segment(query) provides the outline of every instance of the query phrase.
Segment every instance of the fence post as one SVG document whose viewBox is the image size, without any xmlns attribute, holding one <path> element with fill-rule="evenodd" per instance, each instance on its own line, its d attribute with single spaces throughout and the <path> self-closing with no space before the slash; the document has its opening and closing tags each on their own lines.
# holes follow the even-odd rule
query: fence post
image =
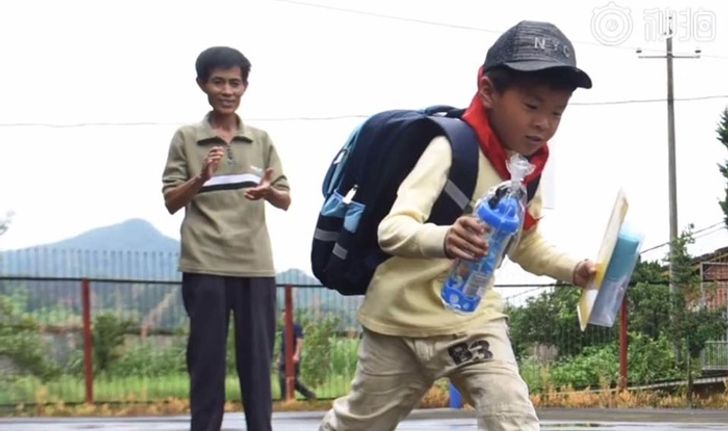
<svg viewBox="0 0 728 431">
<path fill-rule="evenodd" d="M 622 302 L 620 318 L 619 348 L 620 352 L 619 357 L 620 361 L 619 372 L 619 382 L 618 384 L 619 390 L 625 390 L 628 385 L 628 307 L 627 296 L 625 295 Z"/>
<path fill-rule="evenodd" d="M 284 325 L 285 337 L 284 341 L 285 345 L 285 383 L 286 393 L 282 394 L 287 402 L 295 398 L 295 364 L 293 363 L 294 347 L 294 341 L 293 308 L 292 287 L 288 284 L 285 288 L 285 304 L 284 302 L 285 314 Z"/>
<path fill-rule="evenodd" d="M 82 312 L 83 320 L 84 359 L 85 393 L 85 403 L 94 403 L 93 388 L 93 342 L 91 326 L 91 316 L 90 283 L 88 279 L 83 279 L 81 285 Z"/>
</svg>

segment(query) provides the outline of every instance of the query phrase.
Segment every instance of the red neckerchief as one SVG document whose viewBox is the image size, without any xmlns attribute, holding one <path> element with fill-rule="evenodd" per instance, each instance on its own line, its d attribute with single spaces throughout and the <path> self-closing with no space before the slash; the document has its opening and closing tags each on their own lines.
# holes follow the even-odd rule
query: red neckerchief
<svg viewBox="0 0 728 431">
<path fill-rule="evenodd" d="M 507 169 L 506 162 L 507 160 L 506 153 L 500 140 L 493 131 L 490 125 L 486 111 L 477 94 L 461 118 L 476 132 L 481 150 L 503 180 L 510 179 L 510 174 Z M 534 171 L 525 178 L 525 184 L 526 186 L 541 174 L 549 155 L 548 145 L 544 145 L 534 154 L 528 158 L 529 162 L 534 165 Z M 524 222 L 524 229 L 528 230 L 535 226 L 537 221 L 527 210 Z M 478 80 L 482 75 L 482 68 L 478 74 Z"/>
</svg>

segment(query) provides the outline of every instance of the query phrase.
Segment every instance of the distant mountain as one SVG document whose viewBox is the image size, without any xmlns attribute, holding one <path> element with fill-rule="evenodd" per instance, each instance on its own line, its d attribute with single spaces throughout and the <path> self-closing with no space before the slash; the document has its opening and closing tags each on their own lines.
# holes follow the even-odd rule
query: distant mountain
<svg viewBox="0 0 728 431">
<path fill-rule="evenodd" d="M 94 278 L 160 280 L 169 281 L 179 280 L 180 276 L 178 271 L 179 241 L 164 235 L 148 222 L 140 219 L 130 219 L 118 224 L 93 229 L 71 238 L 56 242 L 30 248 L 0 252 L 0 275 L 10 276 L 61 277 L 77 278 L 84 277 Z M 300 269 L 292 268 L 277 274 L 278 284 L 305 285 L 320 285 L 320 282 Z"/>
<path fill-rule="evenodd" d="M 297 286 L 308 285 L 314 285 L 318 286 L 321 285 L 319 280 L 309 275 L 302 270 L 293 268 L 294 269 L 289 269 L 276 275 L 276 280 L 278 284 L 299 285 Z"/>
<path fill-rule="evenodd" d="M 155 281 L 181 281 L 178 270 L 179 242 L 163 235 L 145 220 L 133 219 L 118 224 L 94 229 L 65 240 L 36 247 L 0 252 L 0 276 L 13 277 L 80 278 L 106 279 L 110 281 L 92 283 L 95 308 L 106 310 L 123 310 L 127 315 L 144 316 L 144 323 L 159 328 L 176 328 L 186 322 L 177 286 L 155 283 Z M 341 324 L 348 328 L 355 324 L 353 315 L 364 297 L 345 297 L 332 290 L 322 288 L 319 281 L 300 269 L 290 268 L 277 274 L 276 279 L 278 286 L 294 285 L 293 306 L 310 314 L 317 319 L 332 315 L 340 316 Z M 74 309 L 80 309 L 78 281 L 62 281 L 0 280 L 0 295 L 16 292 L 29 292 L 28 311 L 41 308 L 58 307 L 65 310 L 72 304 Z M 283 308 L 285 297 L 280 290 L 277 298 L 279 310 Z M 127 282 L 115 282 L 110 280 L 130 280 Z"/>
<path fill-rule="evenodd" d="M 57 277 L 78 278 L 82 277 L 97 278 L 162 280 L 179 280 L 177 268 L 179 242 L 162 234 L 147 221 L 139 219 L 131 219 L 118 224 L 93 229 L 77 236 L 54 243 L 23 249 L 0 252 L 0 275 L 11 276 Z"/>
<path fill-rule="evenodd" d="M 71 238 L 42 246 L 46 248 L 74 250 L 141 251 L 168 252 L 179 253 L 179 242 L 160 233 L 155 227 L 145 220 L 139 219 L 130 219 L 118 224 L 96 228 Z"/>
</svg>

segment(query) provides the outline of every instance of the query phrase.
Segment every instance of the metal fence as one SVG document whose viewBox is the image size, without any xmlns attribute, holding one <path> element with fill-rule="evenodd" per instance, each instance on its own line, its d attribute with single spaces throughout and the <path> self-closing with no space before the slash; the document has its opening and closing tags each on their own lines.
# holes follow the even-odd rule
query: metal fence
<svg viewBox="0 0 728 431">
<path fill-rule="evenodd" d="M 728 368 L 728 341 L 708 341 L 705 348 L 701 354 L 702 368 L 705 371 L 726 371 Z"/>
<path fill-rule="evenodd" d="M 151 402 L 188 396 L 188 380 L 185 367 L 185 351 L 188 320 L 182 305 L 178 272 L 168 269 L 176 264 L 175 253 L 54 252 L 47 250 L 0 254 L 0 386 L 0 405 L 44 403 L 119 402 Z M 317 284 L 303 272 L 294 270 L 278 275 L 278 309 L 291 308 L 296 321 L 304 327 L 305 343 L 301 377 L 324 400 L 348 393 L 356 365 L 356 353 L 361 330 L 356 320 L 356 313 L 363 297 L 346 297 Z M 626 384 L 628 373 L 626 312 L 613 328 L 589 327 L 585 332 L 579 331 L 575 313 L 563 319 L 563 324 L 528 325 L 530 333 L 517 334 L 514 345 L 524 377 L 534 391 L 544 390 L 544 375 L 550 373 L 553 379 L 570 370 L 564 360 L 590 352 L 607 356 L 606 361 Z M 541 307 L 540 300 L 558 292 L 576 291 L 570 287 L 510 285 L 497 287 L 506 301 L 512 319 L 534 319 L 564 312 Z M 232 346 L 229 342 L 226 386 L 227 400 L 240 399 Z M 704 353 L 704 362 L 714 367 L 728 366 L 725 342 L 715 342 Z M 274 364 L 270 374 L 275 399 L 281 398 L 278 367 Z M 275 353 L 279 357 L 283 320 L 279 319 Z"/>
<path fill-rule="evenodd" d="M 42 351 L 42 361 L 23 363 L 21 355 L 0 351 L 0 366 L 6 390 L 0 391 L 0 405 L 7 405 L 62 401 L 68 403 L 91 401 L 99 402 L 150 401 L 188 397 L 188 385 L 185 367 L 185 347 L 188 321 L 182 303 L 178 283 L 146 280 L 58 279 L 32 277 L 14 278 L 3 277 L 0 281 L 0 294 L 5 328 L 17 333 L 16 346 L 31 352 Z M 354 318 L 361 298 L 344 298 L 322 287 L 289 287 L 296 304 L 295 314 L 307 332 L 327 321 L 331 337 L 328 356 L 337 362 L 322 376 L 313 376 L 317 394 L 322 398 L 332 398 L 345 393 L 354 370 L 359 331 Z M 229 341 L 227 400 L 239 400 L 232 345 Z M 278 368 L 274 366 L 271 372 L 275 398 L 281 397 L 278 387 Z M 282 316 L 286 287 L 278 286 L 278 301 Z M 281 320 L 276 341 L 276 361 L 281 351 Z M 8 360 L 9 356 L 21 358 L 21 364 Z M 317 346 L 307 346 L 311 351 Z"/>
<path fill-rule="evenodd" d="M 45 364 L 38 369 L 0 360 L 7 390 L 0 392 L 0 405 L 65 402 L 147 402 L 188 397 L 188 384 L 185 366 L 185 350 L 187 322 L 178 283 L 145 280 L 77 279 L 57 279 L 34 277 L 5 277 L 0 280 L 0 294 L 13 308 L 4 318 L 19 322 L 17 331 L 42 350 Z M 301 376 L 304 383 L 312 387 L 319 398 L 330 399 L 347 393 L 356 368 L 356 354 L 361 330 L 354 317 L 363 297 L 344 297 L 322 286 L 298 285 L 278 286 L 280 316 L 285 306 L 286 289 L 290 291 L 296 321 L 303 325 L 305 345 Z M 546 361 L 556 360 L 560 354 L 552 346 L 568 344 L 577 331 L 554 331 L 542 344 L 523 354 Z M 229 342 L 227 400 L 240 400 L 231 342 Z M 590 328 L 586 335 L 591 341 L 615 339 L 615 329 Z M 280 399 L 278 367 L 274 364 L 271 374 L 274 397 Z M 279 359 L 283 320 L 279 319 L 275 355 Z M 32 326 L 22 327 L 22 319 L 34 322 Z M 43 366 L 50 368 L 45 378 Z"/>
</svg>

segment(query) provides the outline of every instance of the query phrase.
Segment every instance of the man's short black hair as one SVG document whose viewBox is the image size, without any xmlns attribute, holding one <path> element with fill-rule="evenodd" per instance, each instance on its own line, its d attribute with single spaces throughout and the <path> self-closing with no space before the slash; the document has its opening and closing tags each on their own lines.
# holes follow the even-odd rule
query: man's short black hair
<svg viewBox="0 0 728 431">
<path fill-rule="evenodd" d="M 577 88 L 571 71 L 557 67 L 529 72 L 518 71 L 505 66 L 500 66 L 488 70 L 485 74 L 491 81 L 496 91 L 502 93 L 512 87 L 525 84 L 542 84 L 554 89 L 573 91 Z"/>
<path fill-rule="evenodd" d="M 213 69 L 217 68 L 228 69 L 234 67 L 240 67 L 243 82 L 247 84 L 249 74 L 251 67 L 250 61 L 239 51 L 233 48 L 222 46 L 215 46 L 207 49 L 200 53 L 195 64 L 197 75 L 197 79 L 201 82 L 207 82 Z"/>
</svg>

